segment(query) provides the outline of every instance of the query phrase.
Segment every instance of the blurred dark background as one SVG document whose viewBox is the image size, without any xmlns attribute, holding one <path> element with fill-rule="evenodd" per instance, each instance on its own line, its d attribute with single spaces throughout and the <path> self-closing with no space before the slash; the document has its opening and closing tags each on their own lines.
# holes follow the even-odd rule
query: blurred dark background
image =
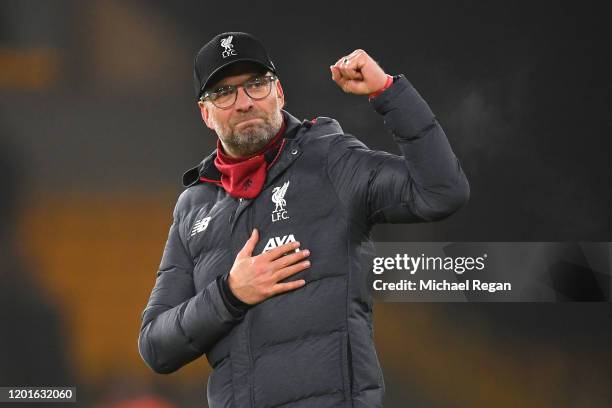
<svg viewBox="0 0 612 408">
<path fill-rule="evenodd" d="M 77 385 L 80 407 L 141 407 L 204 406 L 208 364 L 201 359 L 168 376 L 153 375 L 139 358 L 136 343 L 141 313 L 154 281 L 176 198 L 181 191 L 180 175 L 215 147 L 215 136 L 202 124 L 192 90 L 192 59 L 199 48 L 219 31 L 249 31 L 264 42 L 278 68 L 287 100 L 287 109 L 301 120 L 330 115 L 372 148 L 400 153 L 367 99 L 345 94 L 330 80 L 329 65 L 356 48 L 364 48 L 391 74 L 404 73 L 435 111 L 471 183 L 470 203 L 449 219 L 437 223 L 376 226 L 373 238 L 386 241 L 612 241 L 609 149 L 611 95 L 608 14 L 594 3 L 434 2 L 310 2 L 299 5 L 282 2 L 137 1 L 5 0 L 0 4 L 0 165 L 3 187 L 0 191 L 0 385 Z M 612 310 L 608 302 L 540 304 L 376 304 L 375 338 L 386 378 L 388 407 L 420 406 L 429 407 L 550 406 L 603 407 L 612 405 Z"/>
</svg>

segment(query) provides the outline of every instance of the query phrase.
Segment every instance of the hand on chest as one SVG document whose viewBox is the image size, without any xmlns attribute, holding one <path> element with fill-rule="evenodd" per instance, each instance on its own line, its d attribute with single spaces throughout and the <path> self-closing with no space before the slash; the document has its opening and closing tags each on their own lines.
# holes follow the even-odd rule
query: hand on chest
<svg viewBox="0 0 612 408">
<path fill-rule="evenodd" d="M 238 252 L 243 246 L 255 227 L 260 231 L 260 237 L 253 255 L 265 252 L 289 242 L 300 241 L 301 247 L 310 249 L 314 263 L 320 257 L 316 254 L 327 256 L 334 247 L 342 242 L 345 231 L 342 222 L 341 206 L 336 202 L 334 194 L 322 179 L 313 174 L 299 177 L 288 171 L 286 177 L 280 177 L 263 189 L 259 196 L 252 200 L 238 199 L 227 196 L 213 204 L 208 204 L 195 211 L 188 229 L 188 246 L 194 261 L 195 270 L 194 279 L 198 274 L 205 276 L 201 284 L 211 281 L 220 274 L 229 270 Z"/>
</svg>

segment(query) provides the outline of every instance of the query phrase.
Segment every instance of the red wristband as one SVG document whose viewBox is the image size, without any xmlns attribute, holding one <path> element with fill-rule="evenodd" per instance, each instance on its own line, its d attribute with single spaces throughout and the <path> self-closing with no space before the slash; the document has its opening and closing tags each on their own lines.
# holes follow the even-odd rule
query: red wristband
<svg viewBox="0 0 612 408">
<path fill-rule="evenodd" d="M 392 76 L 387 74 L 387 80 L 385 84 L 382 88 L 377 91 L 370 94 L 368 96 L 370 100 L 378 96 L 387 89 L 393 84 L 393 78 Z"/>
</svg>

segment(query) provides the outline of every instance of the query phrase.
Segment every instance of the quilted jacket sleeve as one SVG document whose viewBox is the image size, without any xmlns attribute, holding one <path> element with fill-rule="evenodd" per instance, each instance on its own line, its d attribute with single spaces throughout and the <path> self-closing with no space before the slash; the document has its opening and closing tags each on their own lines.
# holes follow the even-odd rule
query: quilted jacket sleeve
<svg viewBox="0 0 612 408">
<path fill-rule="evenodd" d="M 406 78 L 399 75 L 392 86 L 371 102 L 377 112 L 384 116 L 385 125 L 390 130 L 402 153 L 400 156 L 381 151 L 372 151 L 355 137 L 344 134 L 334 138 L 330 146 L 327 167 L 330 178 L 341 201 L 350 208 L 353 216 L 369 224 L 380 223 L 407 223 L 440 220 L 450 215 L 467 202 L 469 195 L 469 184 L 458 160 L 455 156 L 444 132 L 429 107 Z"/>
<path fill-rule="evenodd" d="M 140 355 L 150 368 L 157 373 L 171 373 L 205 353 L 244 316 L 234 316 L 226 307 L 221 296 L 218 279 L 212 282 L 200 292 L 196 293 L 193 281 L 193 264 L 179 234 L 180 224 L 180 207 L 181 197 L 177 204 L 155 283 L 147 305 L 142 314 L 142 323 L 138 340 Z"/>
</svg>

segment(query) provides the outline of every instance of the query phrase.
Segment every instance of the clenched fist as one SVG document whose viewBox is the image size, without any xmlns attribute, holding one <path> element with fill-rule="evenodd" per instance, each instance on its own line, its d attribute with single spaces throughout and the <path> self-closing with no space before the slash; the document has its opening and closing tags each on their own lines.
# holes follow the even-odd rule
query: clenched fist
<svg viewBox="0 0 612 408">
<path fill-rule="evenodd" d="M 357 49 L 350 54 L 339 59 L 335 64 L 330 67 L 332 78 L 344 92 L 360 95 L 368 95 L 378 91 L 386 85 L 387 79 L 387 75 L 377 63 L 362 49 Z"/>
<path fill-rule="evenodd" d="M 305 284 L 305 280 L 301 279 L 283 283 L 278 282 L 309 267 L 311 262 L 304 259 L 311 253 L 306 249 L 295 252 L 300 246 L 300 242 L 290 242 L 256 256 L 251 256 L 259 238 L 258 230 L 254 229 L 251 236 L 237 255 L 228 277 L 228 284 L 233 294 L 242 302 L 252 305 L 260 302 L 272 296 L 301 287 Z M 290 252 L 290 255 L 283 255 Z"/>
</svg>

